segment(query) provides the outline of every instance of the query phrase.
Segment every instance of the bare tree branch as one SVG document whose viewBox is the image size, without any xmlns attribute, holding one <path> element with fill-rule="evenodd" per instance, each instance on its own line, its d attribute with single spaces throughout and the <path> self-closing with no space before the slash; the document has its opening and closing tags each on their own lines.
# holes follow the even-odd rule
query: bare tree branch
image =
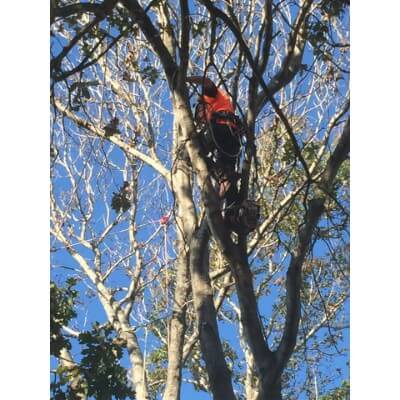
<svg viewBox="0 0 400 400">
<path fill-rule="evenodd" d="M 86 129 L 96 136 L 105 139 L 105 138 L 119 147 L 128 154 L 139 159 L 149 165 L 162 175 L 165 180 L 170 184 L 170 173 L 160 162 L 139 151 L 131 145 L 126 143 L 120 139 L 118 137 L 114 136 L 107 138 L 105 133 L 103 129 L 96 127 L 86 120 L 81 119 L 65 106 L 56 100 L 55 105 L 59 111 L 65 115 L 73 121 L 78 125 Z"/>
<path fill-rule="evenodd" d="M 177 70 L 177 66 L 167 48 L 160 38 L 160 33 L 154 26 L 152 22 L 138 2 L 135 0 L 122 0 L 123 5 L 128 9 L 135 21 L 139 26 L 157 54 L 159 56 L 164 68 L 168 80 L 171 86 L 173 83 L 173 77 Z"/>
<path fill-rule="evenodd" d="M 350 119 L 348 119 L 338 143 L 328 162 L 320 184 L 323 188 L 323 192 L 320 191 L 314 198 L 309 201 L 309 205 L 304 224 L 299 230 L 298 235 L 298 244 L 294 253 L 291 258 L 287 274 L 286 287 L 287 293 L 285 326 L 282 338 L 276 353 L 279 371 L 283 369 L 293 351 L 296 341 L 301 310 L 300 303 L 300 295 L 302 266 L 311 242 L 312 235 L 324 210 L 324 205 L 326 198 L 325 192 L 330 190 L 334 179 L 339 168 L 348 155 L 350 148 Z"/>
</svg>

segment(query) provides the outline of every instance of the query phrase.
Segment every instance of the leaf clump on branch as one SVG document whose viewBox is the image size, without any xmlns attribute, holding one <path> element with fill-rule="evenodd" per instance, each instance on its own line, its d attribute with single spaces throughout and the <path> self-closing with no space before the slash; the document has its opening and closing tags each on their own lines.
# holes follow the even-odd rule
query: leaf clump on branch
<svg viewBox="0 0 400 400">
<path fill-rule="evenodd" d="M 126 212 L 131 206 L 131 202 L 132 192 L 131 188 L 128 182 L 125 181 L 119 192 L 113 192 L 112 203 L 111 201 L 111 206 L 114 211 L 118 213 L 122 211 L 122 212 Z"/>
</svg>

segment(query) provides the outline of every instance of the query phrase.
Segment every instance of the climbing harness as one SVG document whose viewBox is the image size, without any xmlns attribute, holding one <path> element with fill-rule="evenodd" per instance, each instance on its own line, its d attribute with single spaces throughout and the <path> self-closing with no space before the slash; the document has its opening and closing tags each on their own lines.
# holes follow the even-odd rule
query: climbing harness
<svg viewBox="0 0 400 400">
<path fill-rule="evenodd" d="M 244 141 L 246 137 L 246 127 L 240 117 L 229 111 L 217 111 L 212 113 L 211 118 L 206 118 L 206 103 L 204 103 L 204 84 L 202 84 L 202 94 L 199 94 L 196 86 L 193 85 L 194 90 L 198 93 L 199 100 L 194 110 L 196 130 L 199 136 L 203 154 L 210 168 L 209 169 L 219 186 L 226 182 L 230 184 L 225 193 L 221 209 L 222 216 L 228 225 L 230 230 L 238 233 L 243 232 L 247 234 L 256 229 L 260 216 L 260 206 L 254 201 L 249 199 L 241 200 L 239 198 L 227 205 L 226 195 L 233 185 L 237 184 L 241 177 L 241 153 L 244 147 Z M 238 148 L 237 152 L 230 153 L 226 148 L 222 148 L 215 136 L 214 126 L 224 126 L 228 127 L 233 140 L 237 141 Z M 223 161 L 221 155 L 229 159 L 235 160 L 232 171 Z M 213 63 L 209 64 L 204 72 L 204 80 L 208 69 L 212 64 L 220 76 L 219 71 Z M 222 78 L 221 81 L 227 94 L 230 95 Z M 243 118 L 244 116 L 243 111 L 238 107 Z"/>
</svg>

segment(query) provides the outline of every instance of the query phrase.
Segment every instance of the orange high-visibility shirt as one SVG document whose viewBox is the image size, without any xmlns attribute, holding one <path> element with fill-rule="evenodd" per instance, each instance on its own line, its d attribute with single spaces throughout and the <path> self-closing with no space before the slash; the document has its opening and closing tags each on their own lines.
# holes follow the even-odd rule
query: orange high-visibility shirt
<svg viewBox="0 0 400 400">
<path fill-rule="evenodd" d="M 234 107 L 229 96 L 223 91 L 217 88 L 217 92 L 215 97 L 212 97 L 204 95 L 203 94 L 202 99 L 205 104 L 205 110 L 207 122 L 211 120 L 213 113 L 225 111 L 234 114 Z M 224 120 L 218 120 L 217 123 L 228 124 L 232 124 L 228 121 Z"/>
</svg>

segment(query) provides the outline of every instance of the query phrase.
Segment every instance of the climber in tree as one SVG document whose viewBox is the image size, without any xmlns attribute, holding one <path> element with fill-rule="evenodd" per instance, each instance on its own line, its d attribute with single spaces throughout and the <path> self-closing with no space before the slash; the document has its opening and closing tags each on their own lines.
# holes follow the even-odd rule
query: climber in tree
<svg viewBox="0 0 400 400">
<path fill-rule="evenodd" d="M 203 149 L 213 173 L 219 185 L 219 197 L 225 201 L 223 208 L 223 215 L 228 216 L 232 215 L 233 210 L 240 201 L 237 183 L 239 176 L 235 169 L 240 151 L 241 143 L 238 131 L 239 120 L 235 115 L 235 109 L 229 96 L 215 85 L 210 79 L 202 76 L 192 76 L 187 78 L 187 82 L 202 86 L 202 91 L 197 103 L 195 114 L 196 122 L 204 124 L 205 128 L 202 132 L 201 139 Z"/>
</svg>

